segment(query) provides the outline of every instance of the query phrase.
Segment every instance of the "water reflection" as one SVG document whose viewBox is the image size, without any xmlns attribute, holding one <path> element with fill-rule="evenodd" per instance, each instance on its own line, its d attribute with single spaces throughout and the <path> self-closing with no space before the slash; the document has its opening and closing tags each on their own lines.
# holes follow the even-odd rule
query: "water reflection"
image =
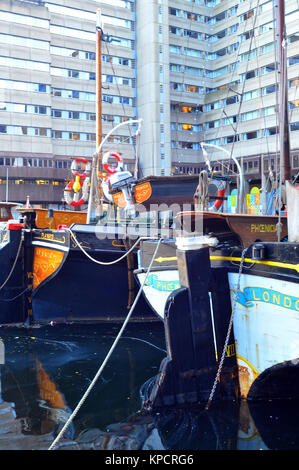
<svg viewBox="0 0 299 470">
<path fill-rule="evenodd" d="M 161 410 L 153 415 L 141 409 L 141 399 L 146 399 L 146 389 L 150 387 L 165 354 L 164 333 L 160 325 L 129 325 L 98 382 L 57 447 L 65 449 L 87 449 L 220 450 L 299 449 L 298 405 L 295 401 L 256 403 L 214 402 L 207 412 L 199 407 Z M 0 410 L 0 450 L 47 449 L 51 444 L 85 392 L 105 357 L 120 327 L 111 325 L 103 327 L 66 325 L 29 330 L 9 328 L 0 330 L 0 335 L 5 347 L 5 361 L 1 367 Z"/>
</svg>

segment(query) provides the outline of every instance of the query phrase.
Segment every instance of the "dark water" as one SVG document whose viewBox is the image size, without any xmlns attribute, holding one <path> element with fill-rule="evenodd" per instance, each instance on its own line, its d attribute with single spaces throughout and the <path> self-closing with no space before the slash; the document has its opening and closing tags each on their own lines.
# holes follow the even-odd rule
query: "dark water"
<svg viewBox="0 0 299 470">
<path fill-rule="evenodd" d="M 246 450 L 299 449 L 298 402 L 270 402 L 253 405 L 233 403 L 213 403 L 208 413 L 198 408 L 164 410 L 154 416 L 142 410 L 141 405 L 165 355 L 164 331 L 161 324 L 129 324 L 96 384 L 56 447 L 60 449 L 101 449 L 117 450 L 121 449 L 188 450 Z M 5 350 L 4 364 L 0 366 L 1 375 L 0 402 L 0 450 L 25 450 L 48 449 L 87 389 L 105 358 L 120 329 L 119 325 L 74 325 L 68 324 L 29 329 L 17 328 L 0 328 L 0 334 Z"/>
</svg>

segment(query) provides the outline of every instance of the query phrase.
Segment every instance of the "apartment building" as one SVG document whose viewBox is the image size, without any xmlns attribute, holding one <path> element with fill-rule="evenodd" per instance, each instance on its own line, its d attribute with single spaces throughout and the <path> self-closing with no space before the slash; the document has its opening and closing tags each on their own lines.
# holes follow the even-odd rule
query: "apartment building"
<svg viewBox="0 0 299 470">
<path fill-rule="evenodd" d="M 46 202 L 61 204 L 66 180 L 72 176 L 70 171 L 71 157 L 91 157 L 96 150 L 96 11 L 100 6 L 105 30 L 105 41 L 101 41 L 102 63 L 102 131 L 104 136 L 120 122 L 136 116 L 135 103 L 135 79 L 134 3 L 126 0 L 115 0 L 112 6 L 109 0 L 84 2 L 84 11 L 80 0 L 56 1 L 38 1 L 2 0 L 0 9 L 0 199 L 24 201 L 29 194 L 31 202 L 38 204 Z M 135 156 L 135 130 L 125 125 L 110 137 L 105 149 L 121 152 L 126 168 L 133 169 Z"/>
<path fill-rule="evenodd" d="M 170 144 L 172 173 L 195 173 L 206 167 L 202 157 L 200 142 L 205 142 L 209 157 L 213 160 L 215 169 L 224 172 L 236 171 L 236 167 L 231 158 L 231 152 L 239 161 L 248 180 L 260 181 L 262 172 L 268 175 L 270 168 L 275 173 L 279 165 L 278 93 L 279 69 L 276 45 L 277 33 L 276 24 L 277 6 L 274 1 L 264 0 L 257 1 L 219 0 L 172 0 L 161 2 L 160 8 L 164 13 L 163 21 L 159 22 L 160 32 L 164 30 L 164 39 L 159 45 L 165 52 L 164 73 L 170 81 L 164 80 L 164 88 L 170 91 L 169 105 L 170 109 L 169 121 L 162 120 L 166 139 Z M 298 80 L 299 61 L 298 44 L 299 34 L 298 25 L 299 15 L 297 1 L 285 2 L 287 38 L 290 137 L 291 145 L 291 162 L 294 173 L 299 171 L 299 103 Z M 222 146 L 221 150 L 207 145 Z M 165 102 L 167 108 L 168 95 Z"/>
<path fill-rule="evenodd" d="M 0 8 L 0 197 L 23 201 L 28 193 L 34 203 L 61 203 L 66 179 L 70 176 L 70 158 L 74 156 L 91 156 L 96 148 L 96 101 L 95 62 L 96 40 L 95 32 L 96 10 L 101 7 L 104 37 L 102 43 L 102 128 L 104 136 L 117 124 L 129 118 L 143 118 L 139 149 L 140 175 L 169 175 L 176 173 L 197 173 L 206 166 L 200 144 L 221 146 L 223 150 L 212 147 L 206 149 L 216 169 L 227 173 L 236 170 L 230 154 L 239 160 L 248 179 L 259 181 L 263 172 L 275 171 L 279 165 L 278 152 L 278 57 L 275 45 L 275 17 L 277 9 L 273 0 L 223 0 L 85 0 L 84 5 L 78 0 L 32 1 L 2 0 Z M 293 173 L 299 171 L 299 95 L 298 12 L 296 0 L 290 0 L 286 5 L 290 137 Z M 124 126 L 110 137 L 106 149 L 120 152 L 128 169 L 134 169 L 136 150 L 135 128 Z"/>
</svg>

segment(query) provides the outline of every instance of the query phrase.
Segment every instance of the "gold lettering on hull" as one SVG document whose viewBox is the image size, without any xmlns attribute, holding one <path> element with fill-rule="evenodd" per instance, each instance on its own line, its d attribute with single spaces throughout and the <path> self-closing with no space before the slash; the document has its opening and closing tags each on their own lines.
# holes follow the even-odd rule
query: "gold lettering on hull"
<svg viewBox="0 0 299 470">
<path fill-rule="evenodd" d="M 275 224 L 251 224 L 251 232 L 257 233 L 255 232 L 262 233 L 273 233 L 277 231 L 277 228 Z"/>
<path fill-rule="evenodd" d="M 63 252 L 46 248 L 37 247 L 34 249 L 33 270 L 33 287 L 34 289 L 43 281 L 57 270 L 63 260 L 64 254 Z"/>
</svg>

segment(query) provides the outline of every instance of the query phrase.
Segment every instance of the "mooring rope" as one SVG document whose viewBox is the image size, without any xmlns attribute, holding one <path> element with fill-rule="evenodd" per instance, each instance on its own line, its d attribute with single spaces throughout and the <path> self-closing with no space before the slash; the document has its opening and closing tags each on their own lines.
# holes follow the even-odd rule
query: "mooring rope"
<svg viewBox="0 0 299 470">
<path fill-rule="evenodd" d="M 14 297 L 9 299 L 0 299 L 0 302 L 12 302 L 27 292 L 30 291 L 30 288 L 25 288 L 25 289 Z"/>
<path fill-rule="evenodd" d="M 151 239 L 155 239 L 155 237 L 139 237 L 137 240 L 127 252 L 119 258 L 110 262 L 105 262 L 97 260 L 90 256 L 82 246 L 81 246 L 76 237 L 70 228 L 67 228 L 71 235 L 77 245 L 86 256 L 92 261 L 98 264 L 103 265 L 111 265 L 115 264 L 119 262 L 130 254 L 141 240 Z"/>
<path fill-rule="evenodd" d="M 222 368 L 225 357 L 227 347 L 230 336 L 233 323 L 233 319 L 235 311 L 236 305 L 236 301 L 235 301 L 233 306 L 229 324 L 226 339 L 224 345 L 220 362 L 218 368 L 217 372 L 211 392 L 209 398 L 205 407 L 205 410 L 208 410 L 213 399 L 216 388 Z M 246 251 L 249 249 L 247 248 L 243 250 L 239 268 L 237 288 L 237 293 L 240 289 L 240 283 Z"/>
<path fill-rule="evenodd" d="M 18 258 L 21 250 L 23 239 L 23 237 L 21 236 L 19 245 L 15 260 L 14 261 L 13 265 L 6 279 L 2 285 L 0 286 L 0 290 L 2 290 L 9 280 L 14 270 L 17 263 Z"/>
<path fill-rule="evenodd" d="M 146 281 L 159 248 L 162 239 L 160 238 L 158 242 L 154 253 L 144 279 L 137 294 L 134 302 L 120 330 L 108 353 L 106 357 L 95 376 L 73 412 L 51 445 L 48 450 L 53 450 L 62 437 L 68 427 L 78 412 L 91 391 L 102 372 L 104 368 L 116 346 L 125 328 L 133 312 L 139 298 L 141 294 Z"/>
</svg>

